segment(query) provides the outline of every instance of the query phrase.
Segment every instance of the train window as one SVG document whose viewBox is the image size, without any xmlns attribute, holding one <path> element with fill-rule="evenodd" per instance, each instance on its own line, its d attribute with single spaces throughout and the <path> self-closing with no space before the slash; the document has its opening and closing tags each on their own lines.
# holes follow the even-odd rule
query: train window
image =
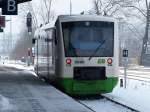
<svg viewBox="0 0 150 112">
<path fill-rule="evenodd" d="M 94 56 L 99 57 L 99 56 L 104 57 L 111 57 L 113 56 L 114 46 L 114 23 L 112 22 L 93 21 L 91 21 L 85 22 L 83 21 L 79 21 L 75 22 L 66 22 L 62 23 L 62 27 L 64 42 L 65 51 L 65 55 L 68 57 L 72 57 L 76 56 L 81 57 L 87 57 L 91 56 L 96 49 L 105 41 L 105 42 L 99 49 L 95 54 Z"/>
</svg>

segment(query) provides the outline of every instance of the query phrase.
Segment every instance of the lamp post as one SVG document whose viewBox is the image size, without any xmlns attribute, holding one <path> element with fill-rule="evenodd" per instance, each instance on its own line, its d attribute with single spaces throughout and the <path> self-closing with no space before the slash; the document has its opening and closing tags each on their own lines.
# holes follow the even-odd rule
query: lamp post
<svg viewBox="0 0 150 112">
<path fill-rule="evenodd" d="M 30 38 L 32 30 L 32 16 L 30 12 L 28 12 L 26 21 L 26 25 L 28 29 L 29 41 L 30 43 Z M 28 62 L 28 66 L 30 66 L 31 60 L 31 55 L 29 55 L 30 53 L 29 52 L 31 52 L 31 48 L 28 48 Z"/>
<path fill-rule="evenodd" d="M 13 43 L 12 40 L 13 42 L 12 35 L 12 17 L 10 15 L 10 37 L 9 41 L 10 45 L 9 46 L 9 50 L 13 49 L 12 48 L 13 44 L 11 43 Z M 10 52 L 11 51 L 9 51 L 9 52 Z"/>
</svg>

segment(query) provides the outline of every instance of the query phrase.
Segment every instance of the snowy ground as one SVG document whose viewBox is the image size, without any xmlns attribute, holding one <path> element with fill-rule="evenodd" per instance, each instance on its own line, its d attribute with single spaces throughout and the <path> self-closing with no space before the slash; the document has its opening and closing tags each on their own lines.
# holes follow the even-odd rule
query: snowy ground
<svg viewBox="0 0 150 112">
<path fill-rule="evenodd" d="M 0 64 L 4 66 L 13 67 L 18 69 L 27 70 L 34 71 L 34 69 L 33 65 L 29 66 L 27 66 L 27 64 L 19 61 L 17 62 L 13 61 L 10 61 L 6 62 L 4 64 L 2 63 Z"/>
<path fill-rule="evenodd" d="M 0 65 L 0 112 L 91 112 L 91 110 L 80 104 L 74 100 L 58 90 L 52 86 L 50 84 L 46 83 L 33 75 L 34 74 L 27 72 L 29 71 L 25 69 L 29 67 L 25 67 L 22 65 L 15 65 L 5 64 L 5 67 L 4 65 Z M 19 67 L 19 69 L 16 68 Z"/>
<path fill-rule="evenodd" d="M 114 89 L 112 93 L 105 94 L 105 96 L 106 96 L 116 101 L 140 111 L 141 112 L 150 112 L 150 83 L 143 81 L 135 80 L 131 79 L 127 79 L 127 85 L 126 90 L 124 87 L 120 87 L 120 81 L 118 84 Z M 105 99 L 95 100 L 90 100 L 82 101 L 82 102 L 90 107 L 97 112 L 99 112 L 101 109 L 101 112 L 130 112 L 132 111 L 127 109 L 120 106 L 119 106 L 116 104 L 104 98 Z M 149 75 L 148 77 L 150 77 L 150 68 L 149 67 L 145 67 L 137 66 L 127 71 L 128 75 L 141 75 L 139 76 L 145 75 Z M 120 73 L 123 73 L 122 69 L 121 71 L 120 69 Z"/>
<path fill-rule="evenodd" d="M 112 93 L 106 94 L 108 95 L 115 99 L 117 99 L 121 101 L 119 102 L 124 102 L 125 104 L 133 107 L 137 109 L 142 112 L 150 112 L 150 83 L 144 81 L 140 81 L 131 79 L 127 79 L 127 87 L 126 89 L 122 87 L 120 87 L 120 83 L 119 82 L 117 86 Z M 149 78 L 150 76 L 150 68 L 148 67 L 138 67 L 140 68 L 132 69 L 128 70 L 128 75 L 132 74 L 133 75 L 138 75 L 142 76 L 147 75 Z M 145 80 L 147 80 L 146 78 Z"/>
<path fill-rule="evenodd" d="M 150 101 L 150 84 L 143 82 L 135 80 L 132 80 L 128 79 L 127 83 L 127 87 L 126 89 L 124 88 L 119 87 L 119 83 L 112 93 L 107 94 L 105 94 L 109 97 L 123 104 L 128 105 L 128 106 L 138 110 L 141 112 L 149 112 L 150 110 L 150 105 L 149 107 Z"/>
<path fill-rule="evenodd" d="M 112 93 L 105 94 L 106 96 L 111 98 L 119 102 L 129 106 L 130 107 L 134 108 L 140 111 L 141 112 L 149 112 L 150 110 L 150 83 L 143 81 L 135 80 L 131 79 L 127 79 L 127 88 L 125 89 L 124 87 L 120 87 L 120 81 L 118 84 L 114 89 Z M 104 98 L 105 99 L 93 100 L 87 100 L 81 101 L 85 104 L 90 107 L 97 112 L 100 112 L 101 109 L 101 112 L 130 112 L 132 111 L 116 104 L 111 102 Z M 130 68 L 131 69 L 127 71 L 128 76 L 129 75 L 134 75 L 150 77 L 150 68 L 148 67 L 138 66 Z M 13 66 L 22 69 L 33 70 L 33 68 L 31 65 L 30 67 L 23 65 L 5 64 L 5 66 Z M 121 74 L 123 74 L 123 68 L 121 68 L 120 71 Z M 147 80 L 146 78 L 145 80 Z M 4 98 L 3 100 L 5 100 Z"/>
</svg>

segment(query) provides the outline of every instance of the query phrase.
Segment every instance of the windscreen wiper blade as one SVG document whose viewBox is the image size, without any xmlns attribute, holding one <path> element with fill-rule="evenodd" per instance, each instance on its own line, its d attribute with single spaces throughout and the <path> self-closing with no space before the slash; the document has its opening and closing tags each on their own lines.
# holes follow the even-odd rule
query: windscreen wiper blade
<svg viewBox="0 0 150 112">
<path fill-rule="evenodd" d="M 105 41 L 104 39 L 101 43 L 100 41 L 100 44 L 93 53 L 89 58 L 90 61 L 91 59 L 91 58 L 95 56 L 95 55 L 99 49 L 105 42 Z"/>
<path fill-rule="evenodd" d="M 73 43 L 69 42 L 71 50 L 72 50 L 75 56 L 77 56 L 76 50 L 72 44 Z"/>
</svg>

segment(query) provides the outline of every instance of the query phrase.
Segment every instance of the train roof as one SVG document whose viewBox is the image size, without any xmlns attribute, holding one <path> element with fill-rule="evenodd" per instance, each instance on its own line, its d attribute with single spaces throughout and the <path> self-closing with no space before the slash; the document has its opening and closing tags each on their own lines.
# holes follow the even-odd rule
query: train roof
<svg viewBox="0 0 150 112">
<path fill-rule="evenodd" d="M 55 26 L 56 21 L 58 20 L 62 22 L 73 21 L 103 21 L 114 22 L 117 20 L 115 18 L 106 16 L 94 15 L 59 15 L 56 19 L 47 24 L 40 28 L 43 30 L 50 29 L 50 28 L 54 28 Z"/>
<path fill-rule="evenodd" d="M 38 39 L 43 38 L 47 38 L 48 35 L 47 34 L 44 29 L 43 31 L 41 28 L 39 28 L 35 31 L 34 36 L 34 38 Z"/>
<path fill-rule="evenodd" d="M 34 38 L 38 38 L 40 36 L 42 38 L 47 38 L 47 35 L 46 30 L 50 29 L 55 27 L 55 21 L 51 21 L 51 22 L 39 28 L 37 28 L 34 34 Z"/>
<path fill-rule="evenodd" d="M 114 22 L 117 20 L 115 18 L 108 16 L 93 15 L 60 15 L 59 17 L 58 15 L 58 20 L 62 21 L 60 22 L 74 21 L 103 21 Z"/>
<path fill-rule="evenodd" d="M 42 30 L 51 29 L 49 28 L 54 28 L 55 26 L 55 24 L 56 20 L 55 20 L 53 21 L 52 21 L 49 23 L 41 27 Z"/>
<path fill-rule="evenodd" d="M 52 21 L 49 23 L 45 25 L 40 28 L 38 28 L 35 32 L 35 37 L 39 37 L 37 36 L 40 35 L 44 37 L 46 36 L 46 33 L 44 31 L 55 28 L 55 25 L 56 21 L 64 22 L 79 21 L 103 21 L 112 22 L 116 22 L 116 19 L 112 17 L 105 16 L 95 15 L 60 15 L 53 21 Z"/>
</svg>

